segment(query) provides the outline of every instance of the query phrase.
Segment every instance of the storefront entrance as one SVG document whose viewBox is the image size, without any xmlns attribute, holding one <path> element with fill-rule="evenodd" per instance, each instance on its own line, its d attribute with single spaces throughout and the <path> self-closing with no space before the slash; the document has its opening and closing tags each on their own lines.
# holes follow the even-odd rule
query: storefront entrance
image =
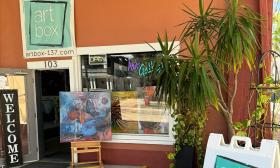
<svg viewBox="0 0 280 168">
<path fill-rule="evenodd" d="M 36 83 L 36 94 L 37 104 L 38 126 L 39 152 L 39 156 L 40 160 L 52 161 L 61 162 L 69 161 L 70 148 L 68 143 L 60 143 L 60 131 L 59 108 L 59 91 L 70 91 L 69 73 L 69 69 L 57 69 L 55 70 L 39 70 L 35 71 L 36 77 L 35 79 Z"/>
<path fill-rule="evenodd" d="M 18 92 L 19 115 L 20 121 L 20 133 L 23 157 L 23 161 L 26 162 L 38 160 L 38 144 L 36 132 L 37 132 L 36 121 L 36 117 L 34 100 L 34 94 L 35 86 L 33 81 L 34 77 L 34 71 L 30 70 L 14 69 L 8 69 L 0 68 L 0 89 L 16 89 Z M 0 166 L 4 164 L 4 148 L 2 131 L 0 131 Z M 1 121 L 0 123 L 0 128 L 2 128 Z"/>
</svg>

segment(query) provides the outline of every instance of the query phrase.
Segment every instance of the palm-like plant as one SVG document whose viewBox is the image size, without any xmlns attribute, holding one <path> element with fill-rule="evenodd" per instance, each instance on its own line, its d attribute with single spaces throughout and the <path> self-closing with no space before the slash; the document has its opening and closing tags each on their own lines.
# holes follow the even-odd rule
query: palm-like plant
<svg viewBox="0 0 280 168">
<path fill-rule="evenodd" d="M 212 105 L 218 109 L 223 115 L 227 122 L 229 139 L 234 133 L 232 118 L 234 112 L 233 105 L 237 89 L 237 77 L 244 60 L 252 70 L 258 46 L 257 33 L 255 27 L 260 17 L 247 7 L 239 5 L 237 0 L 226 0 L 227 5 L 225 10 L 212 8 L 212 1 L 205 10 L 203 0 L 199 0 L 199 13 L 197 14 L 185 5 L 184 11 L 191 19 L 180 25 L 184 25 L 181 37 L 182 46 L 186 46 L 180 53 L 172 54 L 173 42 L 169 46 L 167 35 L 163 41 L 159 36 L 158 41 L 162 49 L 162 56 L 158 58 L 157 64 L 155 64 L 157 70 L 152 74 L 157 76 L 157 88 L 156 93 L 159 99 L 164 99 L 167 104 L 172 110 L 176 123 L 174 127 L 176 143 L 176 150 L 179 151 L 182 145 L 191 145 L 199 148 L 200 144 L 206 116 L 205 112 L 208 106 Z M 223 89 L 228 92 L 227 85 L 224 79 L 224 74 L 234 73 L 234 88 L 232 93 L 228 93 L 227 103 L 223 96 Z"/>
<path fill-rule="evenodd" d="M 198 33 L 194 36 L 193 42 L 189 44 L 186 42 L 186 50 L 189 53 L 189 57 L 182 59 L 178 58 L 179 53 L 171 54 L 174 47 L 174 40 L 169 45 L 167 33 L 163 41 L 158 35 L 158 41 L 162 49 L 162 51 L 156 62 L 152 76 L 156 76 L 157 80 L 156 95 L 159 100 L 165 100 L 166 104 L 171 108 L 172 113 L 172 117 L 174 117 L 176 122 L 174 128 L 176 143 L 175 142 L 176 151 L 180 151 L 186 145 L 192 146 L 199 150 L 198 156 L 201 162 L 203 157 L 202 148 L 202 135 L 206 117 L 206 109 L 210 104 L 218 106 L 217 90 L 215 81 L 222 78 L 219 71 L 214 62 L 210 58 L 208 61 L 205 49 L 200 48 L 199 41 L 199 36 Z M 220 77 L 217 76 L 218 73 Z"/>
<path fill-rule="evenodd" d="M 249 8 L 248 7 L 239 5 L 238 0 L 226 0 L 226 9 L 224 12 L 220 10 L 212 8 L 210 4 L 205 11 L 203 8 L 203 0 L 200 0 L 199 15 L 196 15 L 191 9 L 187 8 L 186 13 L 191 16 L 191 20 L 187 22 L 182 34 L 181 40 L 185 42 L 189 39 L 194 39 L 193 36 L 198 32 L 200 36 L 200 47 L 205 49 L 206 54 L 206 58 L 210 66 L 208 66 L 213 72 L 215 74 L 216 82 L 215 88 L 217 89 L 219 111 L 223 114 L 227 122 L 228 130 L 228 137 L 231 138 L 234 134 L 232 117 L 234 112 L 233 104 L 237 90 L 237 85 L 238 83 L 237 78 L 240 68 L 245 60 L 250 69 L 254 68 L 256 52 L 259 48 L 257 37 L 256 25 L 260 17 Z M 222 80 L 221 72 L 226 74 L 233 72 L 234 76 L 233 92 L 229 93 L 228 100 L 226 103 L 222 93 L 223 88 L 227 87 Z M 224 90 L 229 91 L 227 88 Z"/>
<path fill-rule="evenodd" d="M 220 111 L 226 119 L 228 128 L 228 137 L 231 138 L 235 133 L 233 127 L 233 123 L 232 118 L 234 111 L 233 105 L 237 90 L 238 82 L 238 74 L 241 67 L 245 60 L 250 69 L 253 69 L 254 67 L 257 52 L 259 48 L 259 44 L 257 38 L 257 34 L 256 27 L 258 21 L 260 21 L 260 17 L 249 8 L 244 6 L 238 6 L 238 0 L 232 0 L 227 2 L 227 10 L 225 14 L 220 23 L 218 38 L 215 49 L 216 55 L 217 60 L 222 60 L 222 62 L 227 62 L 227 64 L 221 64 L 219 68 L 223 70 L 227 69 L 226 73 L 233 72 L 234 76 L 233 90 L 228 97 L 228 104 L 224 101 L 220 85 L 218 84 L 220 103 L 219 102 Z"/>
</svg>

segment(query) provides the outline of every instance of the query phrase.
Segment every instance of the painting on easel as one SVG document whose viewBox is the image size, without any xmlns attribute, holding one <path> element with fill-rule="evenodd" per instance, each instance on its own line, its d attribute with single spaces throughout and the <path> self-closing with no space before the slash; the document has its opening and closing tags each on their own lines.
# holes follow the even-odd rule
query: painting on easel
<svg viewBox="0 0 280 168">
<path fill-rule="evenodd" d="M 111 121 L 111 94 L 108 92 L 60 92 L 59 99 L 60 97 L 60 141 L 63 142 L 81 141 L 85 141 L 98 140 L 96 141 L 105 140 L 112 140 Z"/>
</svg>

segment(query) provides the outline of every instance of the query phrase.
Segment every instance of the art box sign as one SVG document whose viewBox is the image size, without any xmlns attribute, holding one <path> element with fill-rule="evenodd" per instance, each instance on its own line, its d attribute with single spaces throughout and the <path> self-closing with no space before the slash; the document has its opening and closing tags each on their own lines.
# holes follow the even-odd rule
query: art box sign
<svg viewBox="0 0 280 168">
<path fill-rule="evenodd" d="M 21 12 L 21 24 L 22 30 L 23 50 L 24 58 L 44 57 L 61 56 L 74 56 L 76 53 L 75 47 L 74 24 L 74 0 L 20 0 Z"/>
<path fill-rule="evenodd" d="M 3 131 L 5 155 L 6 166 L 8 167 L 12 167 L 22 165 L 23 162 L 22 157 L 21 145 L 20 136 L 19 112 L 18 99 L 18 95 L 17 90 L 0 90 L 0 111 L 2 123 L 3 128 L 2 129 Z"/>
</svg>

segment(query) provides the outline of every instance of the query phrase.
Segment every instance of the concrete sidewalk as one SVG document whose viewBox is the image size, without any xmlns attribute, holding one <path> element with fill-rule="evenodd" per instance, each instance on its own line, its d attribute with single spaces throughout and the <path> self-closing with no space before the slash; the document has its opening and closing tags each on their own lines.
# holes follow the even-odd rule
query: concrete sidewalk
<svg viewBox="0 0 280 168">
<path fill-rule="evenodd" d="M 38 161 L 34 162 L 25 164 L 22 166 L 19 167 L 21 168 L 70 168 L 69 163 L 70 162 L 51 162 L 41 161 Z M 104 168 L 148 168 L 144 166 L 137 166 L 121 165 L 104 165 Z M 89 168 L 92 166 L 88 165 L 79 165 L 81 166 L 77 166 L 77 168 L 79 167 L 82 168 Z"/>
<path fill-rule="evenodd" d="M 129 166 L 115 165 L 105 165 L 104 168 L 145 168 L 142 166 Z"/>
<path fill-rule="evenodd" d="M 104 165 L 104 168 L 146 168 L 148 167 L 138 166 L 132 166 L 118 165 Z M 83 168 L 82 166 L 81 168 Z"/>
</svg>

